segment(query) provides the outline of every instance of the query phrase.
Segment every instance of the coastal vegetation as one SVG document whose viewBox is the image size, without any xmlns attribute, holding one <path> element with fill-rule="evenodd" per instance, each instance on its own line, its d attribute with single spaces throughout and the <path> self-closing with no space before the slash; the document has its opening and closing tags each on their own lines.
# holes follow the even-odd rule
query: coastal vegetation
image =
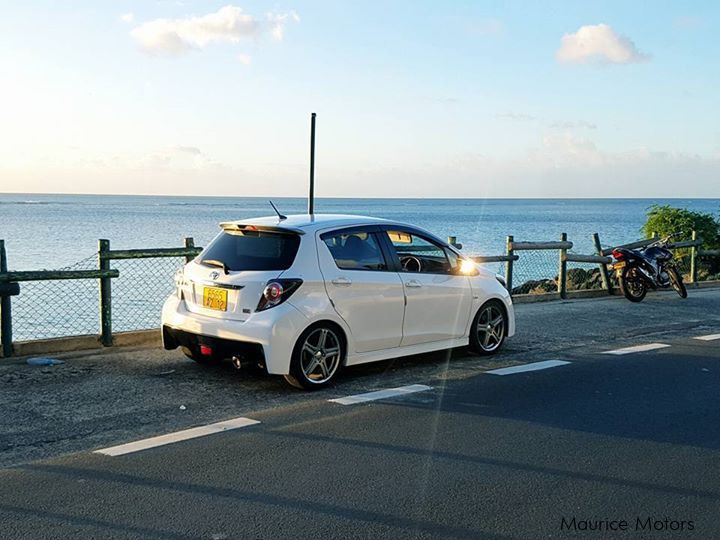
<svg viewBox="0 0 720 540">
<path fill-rule="evenodd" d="M 646 238 L 651 238 L 654 232 L 662 237 L 672 234 L 677 234 L 676 240 L 687 240 L 692 236 L 692 230 L 696 232 L 697 238 L 703 239 L 703 248 L 711 250 L 720 249 L 720 216 L 715 216 L 711 213 L 694 211 L 683 208 L 673 207 L 669 205 L 653 205 L 648 209 L 646 222 L 641 229 Z M 717 279 L 720 274 L 720 257 L 712 257 L 701 260 L 699 275 L 701 279 Z M 681 257 L 687 256 L 687 250 L 678 250 L 677 255 Z"/>
<path fill-rule="evenodd" d="M 646 222 L 641 229 L 646 238 L 651 238 L 654 232 L 662 237 L 672 234 L 677 234 L 677 239 L 690 239 L 693 230 L 704 242 L 704 247 L 711 249 L 720 248 L 720 218 L 709 213 L 694 211 L 683 208 L 679 208 L 668 205 L 653 205 L 648 209 Z"/>
</svg>

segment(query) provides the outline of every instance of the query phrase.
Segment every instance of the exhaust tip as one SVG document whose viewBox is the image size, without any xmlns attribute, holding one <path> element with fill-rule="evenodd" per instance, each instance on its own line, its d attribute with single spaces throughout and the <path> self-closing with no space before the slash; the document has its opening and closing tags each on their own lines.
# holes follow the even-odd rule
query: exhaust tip
<svg viewBox="0 0 720 540">
<path fill-rule="evenodd" d="M 242 369 L 242 358 L 239 356 L 233 356 L 232 358 L 232 362 L 234 367 L 239 370 Z"/>
</svg>

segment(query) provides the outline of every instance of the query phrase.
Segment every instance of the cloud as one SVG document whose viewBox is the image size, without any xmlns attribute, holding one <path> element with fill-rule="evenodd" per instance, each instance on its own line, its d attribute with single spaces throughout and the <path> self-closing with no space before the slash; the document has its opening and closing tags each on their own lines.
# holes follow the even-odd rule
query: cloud
<svg viewBox="0 0 720 540">
<path fill-rule="evenodd" d="M 194 146 L 178 145 L 173 145 L 151 152 L 145 154 L 136 159 L 126 157 L 125 161 L 128 166 L 135 169 L 164 171 L 181 170 L 205 170 L 222 168 L 225 167 L 221 163 L 209 156 L 199 148 Z"/>
<path fill-rule="evenodd" d="M 177 145 L 173 147 L 173 150 L 180 153 L 184 153 L 194 155 L 202 155 L 202 151 L 198 148 L 193 146 L 187 146 Z"/>
<path fill-rule="evenodd" d="M 607 24 L 581 26 L 575 33 L 565 34 L 561 40 L 561 45 L 556 54 L 557 60 L 562 63 L 589 63 L 612 64 L 627 64 L 648 61 L 650 56 L 639 52 L 634 43 L 628 38 L 618 34 Z"/>
<path fill-rule="evenodd" d="M 246 65 L 246 66 L 251 64 L 252 62 L 252 56 L 248 54 L 240 53 L 237 57 L 241 64 Z"/>
<path fill-rule="evenodd" d="M 161 55 L 178 55 L 201 49 L 212 43 L 222 42 L 237 43 L 243 39 L 256 39 L 268 34 L 278 41 L 283 39 L 285 27 L 290 20 L 299 21 L 299 17 L 294 13 L 269 13 L 260 18 L 244 13 L 240 7 L 228 5 L 213 13 L 197 17 L 193 16 L 180 19 L 157 19 L 145 22 L 134 28 L 130 34 L 146 53 Z"/>
<path fill-rule="evenodd" d="M 508 112 L 504 113 L 496 114 L 497 118 L 506 119 L 516 121 L 534 121 L 537 119 L 535 116 L 523 113 Z"/>
<path fill-rule="evenodd" d="M 550 125 L 550 127 L 560 129 L 596 129 L 597 125 L 593 123 L 585 121 L 580 120 L 576 121 L 569 121 L 555 122 Z"/>
<path fill-rule="evenodd" d="M 132 13 L 126 13 L 120 16 L 120 20 L 125 23 L 130 23 L 134 22 L 134 14 Z"/>
</svg>

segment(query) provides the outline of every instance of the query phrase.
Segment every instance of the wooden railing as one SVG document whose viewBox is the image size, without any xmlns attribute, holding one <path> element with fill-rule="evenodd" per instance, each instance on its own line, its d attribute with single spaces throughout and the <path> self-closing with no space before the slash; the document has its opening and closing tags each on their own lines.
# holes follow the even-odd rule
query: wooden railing
<svg viewBox="0 0 720 540">
<path fill-rule="evenodd" d="M 130 250 L 111 250 L 109 240 L 101 239 L 98 243 L 98 269 L 86 270 L 48 270 L 26 271 L 9 271 L 7 256 L 4 240 L 0 240 L 0 337 L 2 356 L 7 357 L 13 356 L 13 326 L 11 297 L 20 295 L 22 282 L 66 280 L 99 280 L 100 330 L 99 336 L 103 346 L 113 345 L 112 326 L 112 303 L 111 280 L 120 276 L 119 270 L 110 268 L 110 260 L 184 257 L 188 262 L 201 252 L 201 248 L 195 247 L 193 239 L 188 237 L 183 248 L 134 249 Z"/>
<path fill-rule="evenodd" d="M 562 233 L 559 241 L 516 241 L 513 236 L 506 236 L 506 255 L 475 256 L 471 257 L 475 262 L 482 263 L 505 262 L 505 277 L 506 285 L 509 291 L 513 291 L 513 282 L 514 264 L 522 258 L 515 252 L 545 250 L 557 250 L 559 254 L 557 286 L 557 293 L 562 298 L 567 297 L 567 263 L 594 263 L 598 265 L 603 289 L 609 294 L 613 293 L 608 265 L 612 263 L 612 259 L 609 255 L 617 248 L 636 249 L 643 248 L 658 240 L 657 234 L 653 238 L 641 240 L 609 248 L 602 249 L 598 233 L 593 233 L 592 239 L 596 254 L 577 254 L 567 252 L 573 247 L 573 243 L 567 240 L 567 235 Z M 697 283 L 697 258 L 702 257 L 720 256 L 720 250 L 705 250 L 699 249 L 703 242 L 693 230 L 691 240 L 681 241 L 669 244 L 669 249 L 690 249 L 690 264 L 689 283 Z"/>
</svg>

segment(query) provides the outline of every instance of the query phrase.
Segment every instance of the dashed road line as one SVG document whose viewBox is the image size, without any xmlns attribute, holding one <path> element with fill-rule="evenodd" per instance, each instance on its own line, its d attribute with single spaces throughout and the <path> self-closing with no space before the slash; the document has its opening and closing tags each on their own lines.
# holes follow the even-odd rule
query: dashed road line
<svg viewBox="0 0 720 540">
<path fill-rule="evenodd" d="M 660 349 L 670 347 L 670 345 L 662 343 L 650 343 L 646 344 L 617 349 L 614 350 L 604 351 L 603 354 L 618 355 L 624 355 L 633 353 L 642 352 Z"/>
<path fill-rule="evenodd" d="M 340 398 L 330 399 L 329 402 L 337 403 L 343 405 L 352 405 L 382 399 L 400 396 L 423 391 L 431 390 L 433 387 L 418 384 L 400 387 L 349 396 Z"/>
<path fill-rule="evenodd" d="M 124 444 L 95 451 L 94 453 L 115 457 L 148 449 L 196 438 L 254 425 L 260 423 L 259 421 L 243 417 L 193 428 L 159 436 Z"/>
<path fill-rule="evenodd" d="M 708 341 L 719 340 L 720 338 L 720 334 L 711 334 L 709 335 L 699 336 L 692 338 L 694 339 L 704 341 Z"/>
<path fill-rule="evenodd" d="M 487 371 L 486 373 L 496 375 L 508 375 L 523 372 L 528 372 L 541 370 L 568 364 L 570 364 L 570 361 L 556 360 L 550 360 L 546 361 L 543 361 L 519 365 Z"/>
</svg>

